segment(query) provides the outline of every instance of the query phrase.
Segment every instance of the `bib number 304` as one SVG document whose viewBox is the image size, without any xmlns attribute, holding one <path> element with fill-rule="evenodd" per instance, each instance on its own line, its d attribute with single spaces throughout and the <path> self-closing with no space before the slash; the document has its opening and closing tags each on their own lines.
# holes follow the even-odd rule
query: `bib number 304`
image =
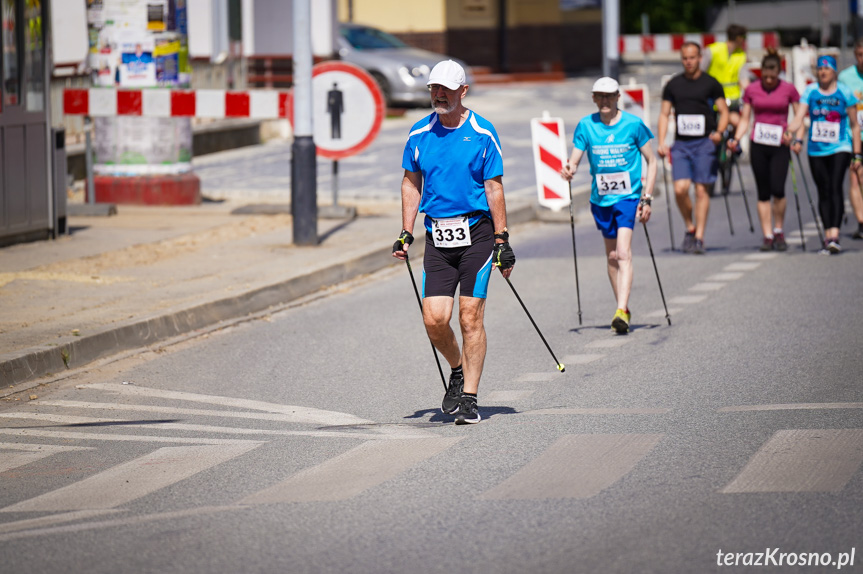
<svg viewBox="0 0 863 574">
<path fill-rule="evenodd" d="M 432 228 L 432 233 L 435 246 L 447 248 L 468 246 L 471 245 L 470 231 L 467 217 L 439 219 L 434 220 Z"/>
</svg>

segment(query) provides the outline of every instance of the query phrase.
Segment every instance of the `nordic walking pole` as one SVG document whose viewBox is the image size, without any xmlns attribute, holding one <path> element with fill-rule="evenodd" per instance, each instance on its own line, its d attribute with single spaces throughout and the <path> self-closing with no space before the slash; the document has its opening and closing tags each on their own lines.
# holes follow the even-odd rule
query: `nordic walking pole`
<svg viewBox="0 0 863 574">
<path fill-rule="evenodd" d="M 570 205 L 569 204 L 570 211 L 572 235 L 572 241 L 574 257 L 575 277 L 577 298 L 578 316 L 579 326 L 582 326 L 582 313 L 580 301 L 580 296 L 578 272 L 577 260 L 576 239 L 574 224 L 573 198 L 572 196 L 571 181 L 568 180 Z"/>
<path fill-rule="evenodd" d="M 801 249 L 805 251 L 806 250 L 805 239 L 799 202 L 795 170 L 793 166 L 793 161 L 789 157 L 789 162 L 792 179 L 795 202 L 801 239 Z"/>
<path fill-rule="evenodd" d="M 410 277 L 422 315 L 422 303 L 414 277 L 410 263 L 408 254 L 405 250 L 405 260 Z M 430 338 L 428 338 L 432 347 L 435 359 L 441 378 L 445 390 L 447 390 L 447 385 L 436 349 Z"/>
<path fill-rule="evenodd" d="M 670 327 L 671 325 L 671 320 L 666 303 L 654 255 L 646 224 L 646 222 L 642 222 L 646 238 L 654 268 L 660 292 L 665 312 L 665 317 Z"/>
<path fill-rule="evenodd" d="M 665 158 L 661 158 L 663 177 L 666 195 L 666 200 L 671 246 L 671 251 L 675 251 L 675 244 L 673 232 L 673 228 L 671 204 L 671 198 L 673 191 L 669 192 L 667 172 L 665 165 Z"/>
<path fill-rule="evenodd" d="M 732 153 L 732 170 L 736 165 L 739 182 L 741 186 L 741 193 L 743 197 L 751 233 L 754 233 L 754 228 L 749 205 L 744 186 L 741 170 L 736 158 L 736 155 Z"/>
<path fill-rule="evenodd" d="M 504 277 L 506 281 L 536 330 L 539 336 L 545 345 L 555 362 L 557 369 L 561 372 L 565 372 L 565 366 L 558 361 L 549 345 L 521 299 L 512 283 L 508 277 Z"/>
<path fill-rule="evenodd" d="M 825 239 L 820 225 L 817 213 L 812 200 L 808 185 L 800 158 L 799 153 L 795 153 L 798 161 L 798 165 L 801 173 L 801 177 L 813 215 L 817 231 L 818 231 L 820 242 L 823 247 Z"/>
<path fill-rule="evenodd" d="M 730 176 L 724 182 L 724 188 L 722 194 L 724 198 L 730 232 L 733 237 L 734 231 L 728 196 L 730 192 Z"/>
</svg>

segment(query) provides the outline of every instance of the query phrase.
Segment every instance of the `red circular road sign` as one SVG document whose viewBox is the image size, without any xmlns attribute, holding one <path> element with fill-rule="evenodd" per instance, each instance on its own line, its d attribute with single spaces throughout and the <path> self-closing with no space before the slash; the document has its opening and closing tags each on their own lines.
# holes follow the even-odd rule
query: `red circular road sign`
<svg viewBox="0 0 863 574">
<path fill-rule="evenodd" d="M 385 105 L 379 86 L 372 76 L 360 67 L 343 62 L 329 61 L 315 65 L 312 71 L 313 105 L 313 136 L 317 151 L 317 155 L 332 159 L 339 159 L 359 153 L 371 144 L 379 132 L 383 120 Z M 293 105 L 290 112 L 293 125 Z"/>
</svg>

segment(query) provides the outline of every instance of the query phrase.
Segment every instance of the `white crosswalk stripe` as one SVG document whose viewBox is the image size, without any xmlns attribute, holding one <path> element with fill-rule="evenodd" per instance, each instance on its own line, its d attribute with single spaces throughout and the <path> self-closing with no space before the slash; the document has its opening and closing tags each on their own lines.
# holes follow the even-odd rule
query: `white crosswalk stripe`
<svg viewBox="0 0 863 574">
<path fill-rule="evenodd" d="M 752 457 L 737 477 L 723 489 L 723 493 L 780 492 L 840 492 L 863 462 L 863 429 L 805 429 L 801 430 L 782 430 L 775 433 Z"/>
<path fill-rule="evenodd" d="M 239 504 L 250 504 L 346 500 L 386 481 L 413 466 L 445 450 L 463 438 L 410 439 L 366 442 L 351 450 L 314 467 L 308 468 L 278 484 L 243 499 Z"/>
<path fill-rule="evenodd" d="M 117 466 L 68 486 L 4 508 L 0 512 L 50 512 L 107 509 L 115 508 L 239 456 L 259 446 L 258 444 L 235 444 L 231 445 L 207 445 L 163 447 L 151 453 Z"/>
<path fill-rule="evenodd" d="M 621 435 L 569 435 L 560 438 L 540 455 L 502 483 L 480 495 L 480 499 L 497 500 L 526 500 L 568 498 L 590 498 L 613 484 L 633 469 L 638 462 L 657 445 L 663 435 L 655 434 L 625 434 Z"/>
<path fill-rule="evenodd" d="M 88 447 L 24 444 L 14 443 L 0 443 L 0 472 L 4 472 L 15 468 L 29 464 L 58 453 L 71 451 L 92 450 Z M 10 453 L 6 452 L 10 450 L 15 452 Z"/>
</svg>

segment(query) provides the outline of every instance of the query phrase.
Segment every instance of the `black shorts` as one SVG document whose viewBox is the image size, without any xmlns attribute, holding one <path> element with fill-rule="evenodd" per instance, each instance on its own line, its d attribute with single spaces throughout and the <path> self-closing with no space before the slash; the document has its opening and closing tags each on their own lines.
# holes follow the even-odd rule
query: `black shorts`
<svg viewBox="0 0 863 574">
<path fill-rule="evenodd" d="M 494 233 L 492 221 L 486 217 L 482 217 L 470 227 L 471 246 L 448 248 L 439 248 L 435 246 L 431 233 L 427 232 L 423 267 L 423 297 L 440 296 L 454 297 L 457 283 L 460 296 L 486 298 L 488 284 L 492 268 L 491 256 L 494 244 Z"/>
</svg>

